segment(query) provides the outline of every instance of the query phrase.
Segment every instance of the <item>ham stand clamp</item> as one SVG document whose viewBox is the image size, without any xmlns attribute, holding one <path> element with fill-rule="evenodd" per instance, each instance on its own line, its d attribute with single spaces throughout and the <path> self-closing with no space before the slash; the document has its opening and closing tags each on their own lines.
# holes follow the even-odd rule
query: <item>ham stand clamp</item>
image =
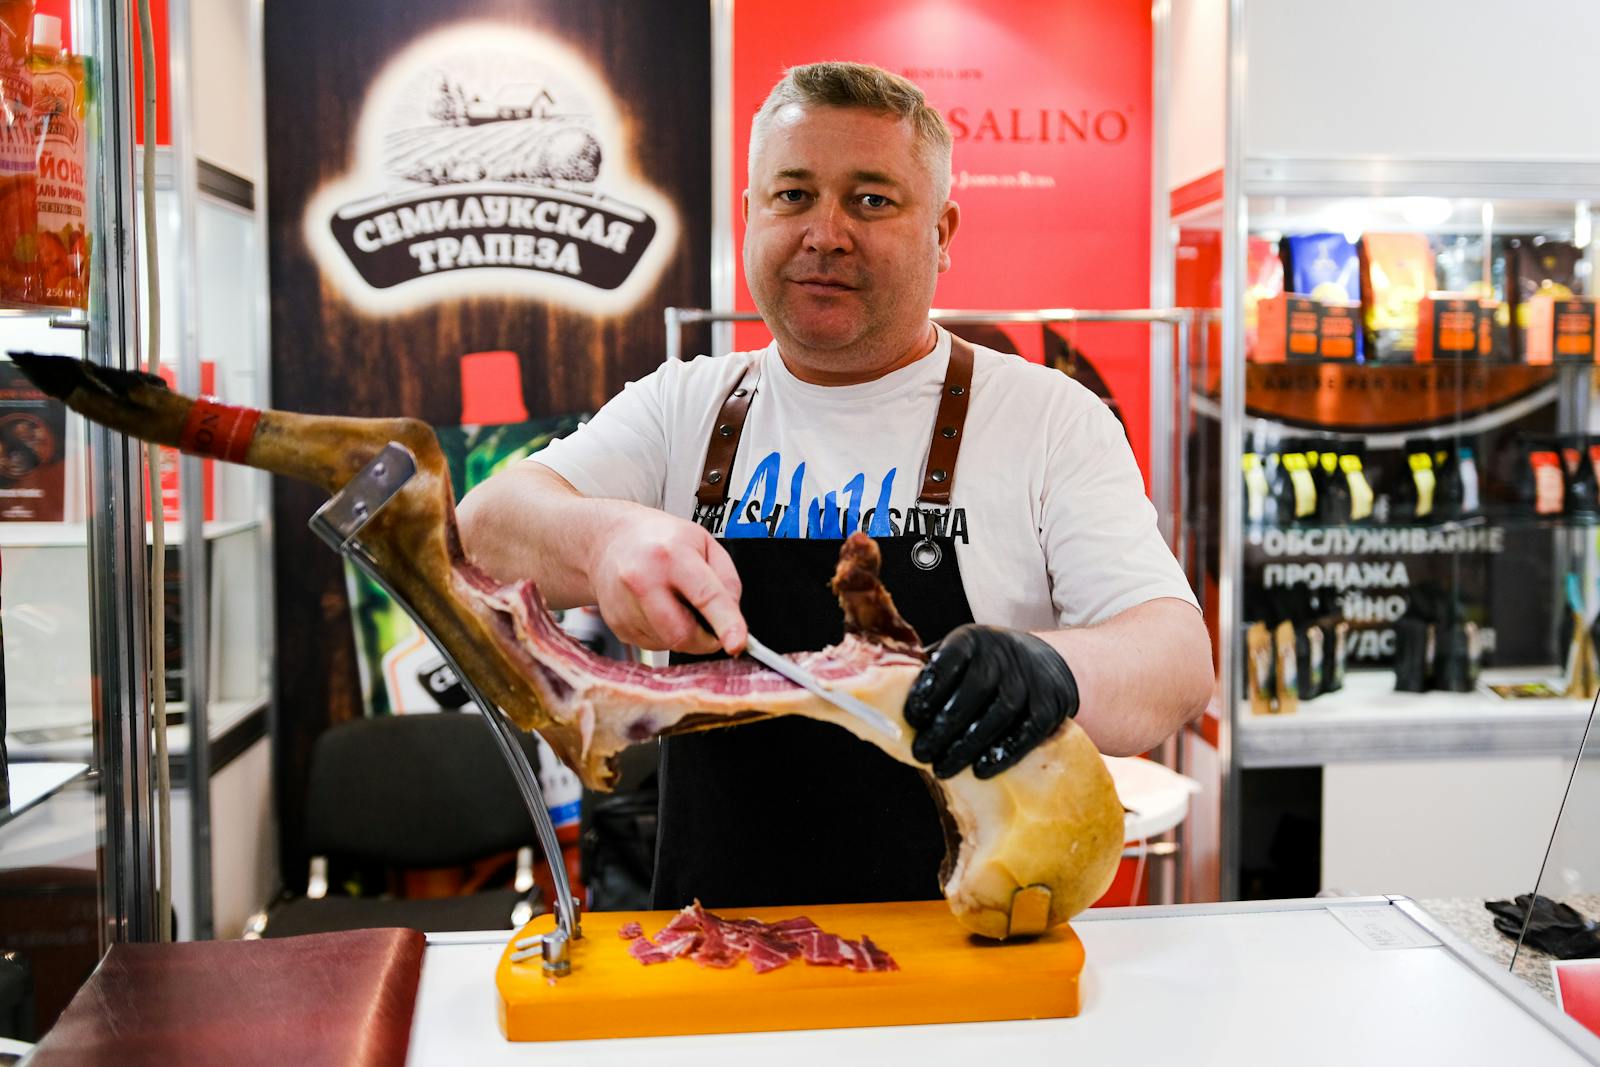
<svg viewBox="0 0 1600 1067">
<path fill-rule="evenodd" d="M 383 576 L 359 539 L 360 530 L 417 474 L 415 456 L 401 444 L 392 441 L 346 485 L 315 512 L 308 523 L 312 531 L 377 584 L 408 614 L 423 634 L 433 643 L 487 722 L 513 774 L 533 822 L 556 892 L 556 928 L 547 934 L 517 941 L 513 961 L 540 955 L 544 972 L 554 978 L 570 973 L 570 944 L 581 936 L 577 908 L 558 841 L 536 775 L 519 740 L 517 728 L 481 692 L 408 601 Z"/>
</svg>

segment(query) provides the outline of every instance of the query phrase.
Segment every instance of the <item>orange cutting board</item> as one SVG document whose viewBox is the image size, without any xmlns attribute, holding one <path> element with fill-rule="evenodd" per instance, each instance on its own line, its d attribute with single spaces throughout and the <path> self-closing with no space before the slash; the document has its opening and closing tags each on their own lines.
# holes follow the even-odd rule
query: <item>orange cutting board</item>
<svg viewBox="0 0 1600 1067">
<path fill-rule="evenodd" d="M 668 925 L 673 911 L 592 913 L 581 916 L 582 938 L 571 944 L 571 974 L 555 980 L 544 975 L 538 956 L 512 964 L 510 943 L 495 970 L 501 1030 L 512 1041 L 566 1040 L 1067 1017 L 1077 1015 L 1084 953 L 1077 935 L 1065 924 L 1035 938 L 996 943 L 968 934 L 955 919 L 944 901 L 721 910 L 723 919 L 751 917 L 770 922 L 805 914 L 827 932 L 858 940 L 864 933 L 896 960 L 899 971 L 858 973 L 842 967 L 810 965 L 800 959 L 758 976 L 745 959 L 730 969 L 704 967 L 687 958 L 646 966 L 634 959 L 617 930 L 635 920 L 649 937 Z M 554 929 L 553 916 L 544 914 L 516 934 L 513 941 Z"/>
</svg>

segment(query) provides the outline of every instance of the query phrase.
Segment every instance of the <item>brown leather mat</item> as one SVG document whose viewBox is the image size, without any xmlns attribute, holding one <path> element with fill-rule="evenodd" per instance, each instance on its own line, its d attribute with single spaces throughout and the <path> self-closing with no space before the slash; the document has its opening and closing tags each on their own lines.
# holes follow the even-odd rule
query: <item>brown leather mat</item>
<svg viewBox="0 0 1600 1067">
<path fill-rule="evenodd" d="M 35 1052 L 33 1063 L 41 1067 L 64 1065 L 154 1065 L 195 1064 L 404 1067 L 425 942 L 423 934 L 402 928 L 336 932 L 270 940 L 114 945 Z"/>
</svg>

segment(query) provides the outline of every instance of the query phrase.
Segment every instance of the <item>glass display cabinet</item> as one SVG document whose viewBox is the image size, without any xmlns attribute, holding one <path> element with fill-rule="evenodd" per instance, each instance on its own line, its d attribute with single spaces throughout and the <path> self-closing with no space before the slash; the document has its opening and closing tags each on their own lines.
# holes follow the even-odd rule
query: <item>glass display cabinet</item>
<svg viewBox="0 0 1600 1067">
<path fill-rule="evenodd" d="M 1494 894 L 1504 859 L 1437 844 L 1473 839 L 1475 825 L 1506 828 L 1525 852 L 1537 848 L 1560 758 L 1577 751 L 1595 687 L 1591 630 L 1600 601 L 1594 555 L 1600 446 L 1591 418 L 1595 373 L 1594 251 L 1588 190 L 1523 184 L 1501 167 L 1300 166 L 1282 161 L 1246 167 L 1237 214 L 1244 285 L 1193 345 L 1187 516 L 1194 531 L 1188 563 L 1220 623 L 1221 714 L 1227 735 L 1224 816 L 1235 847 L 1222 875 L 1239 896 L 1289 896 L 1332 890 L 1407 892 L 1416 896 Z M 1178 228 L 1179 263 L 1223 262 L 1215 212 Z"/>
</svg>

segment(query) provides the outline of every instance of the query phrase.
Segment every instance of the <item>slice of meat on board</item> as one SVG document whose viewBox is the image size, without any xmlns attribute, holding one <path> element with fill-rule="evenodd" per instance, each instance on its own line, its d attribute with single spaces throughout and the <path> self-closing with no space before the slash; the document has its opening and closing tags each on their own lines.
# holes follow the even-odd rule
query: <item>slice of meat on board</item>
<svg viewBox="0 0 1600 1067">
<path fill-rule="evenodd" d="M 619 936 L 629 940 L 629 952 L 645 966 L 684 956 L 705 967 L 728 968 L 747 958 L 757 974 L 781 968 L 797 958 L 814 965 L 843 966 L 858 972 L 899 970 L 891 956 L 864 935 L 858 943 L 824 931 L 807 917 L 796 917 L 769 924 L 753 919 L 726 919 L 694 903 L 678 913 L 654 937 L 645 937 L 636 922 L 619 929 Z"/>
</svg>

